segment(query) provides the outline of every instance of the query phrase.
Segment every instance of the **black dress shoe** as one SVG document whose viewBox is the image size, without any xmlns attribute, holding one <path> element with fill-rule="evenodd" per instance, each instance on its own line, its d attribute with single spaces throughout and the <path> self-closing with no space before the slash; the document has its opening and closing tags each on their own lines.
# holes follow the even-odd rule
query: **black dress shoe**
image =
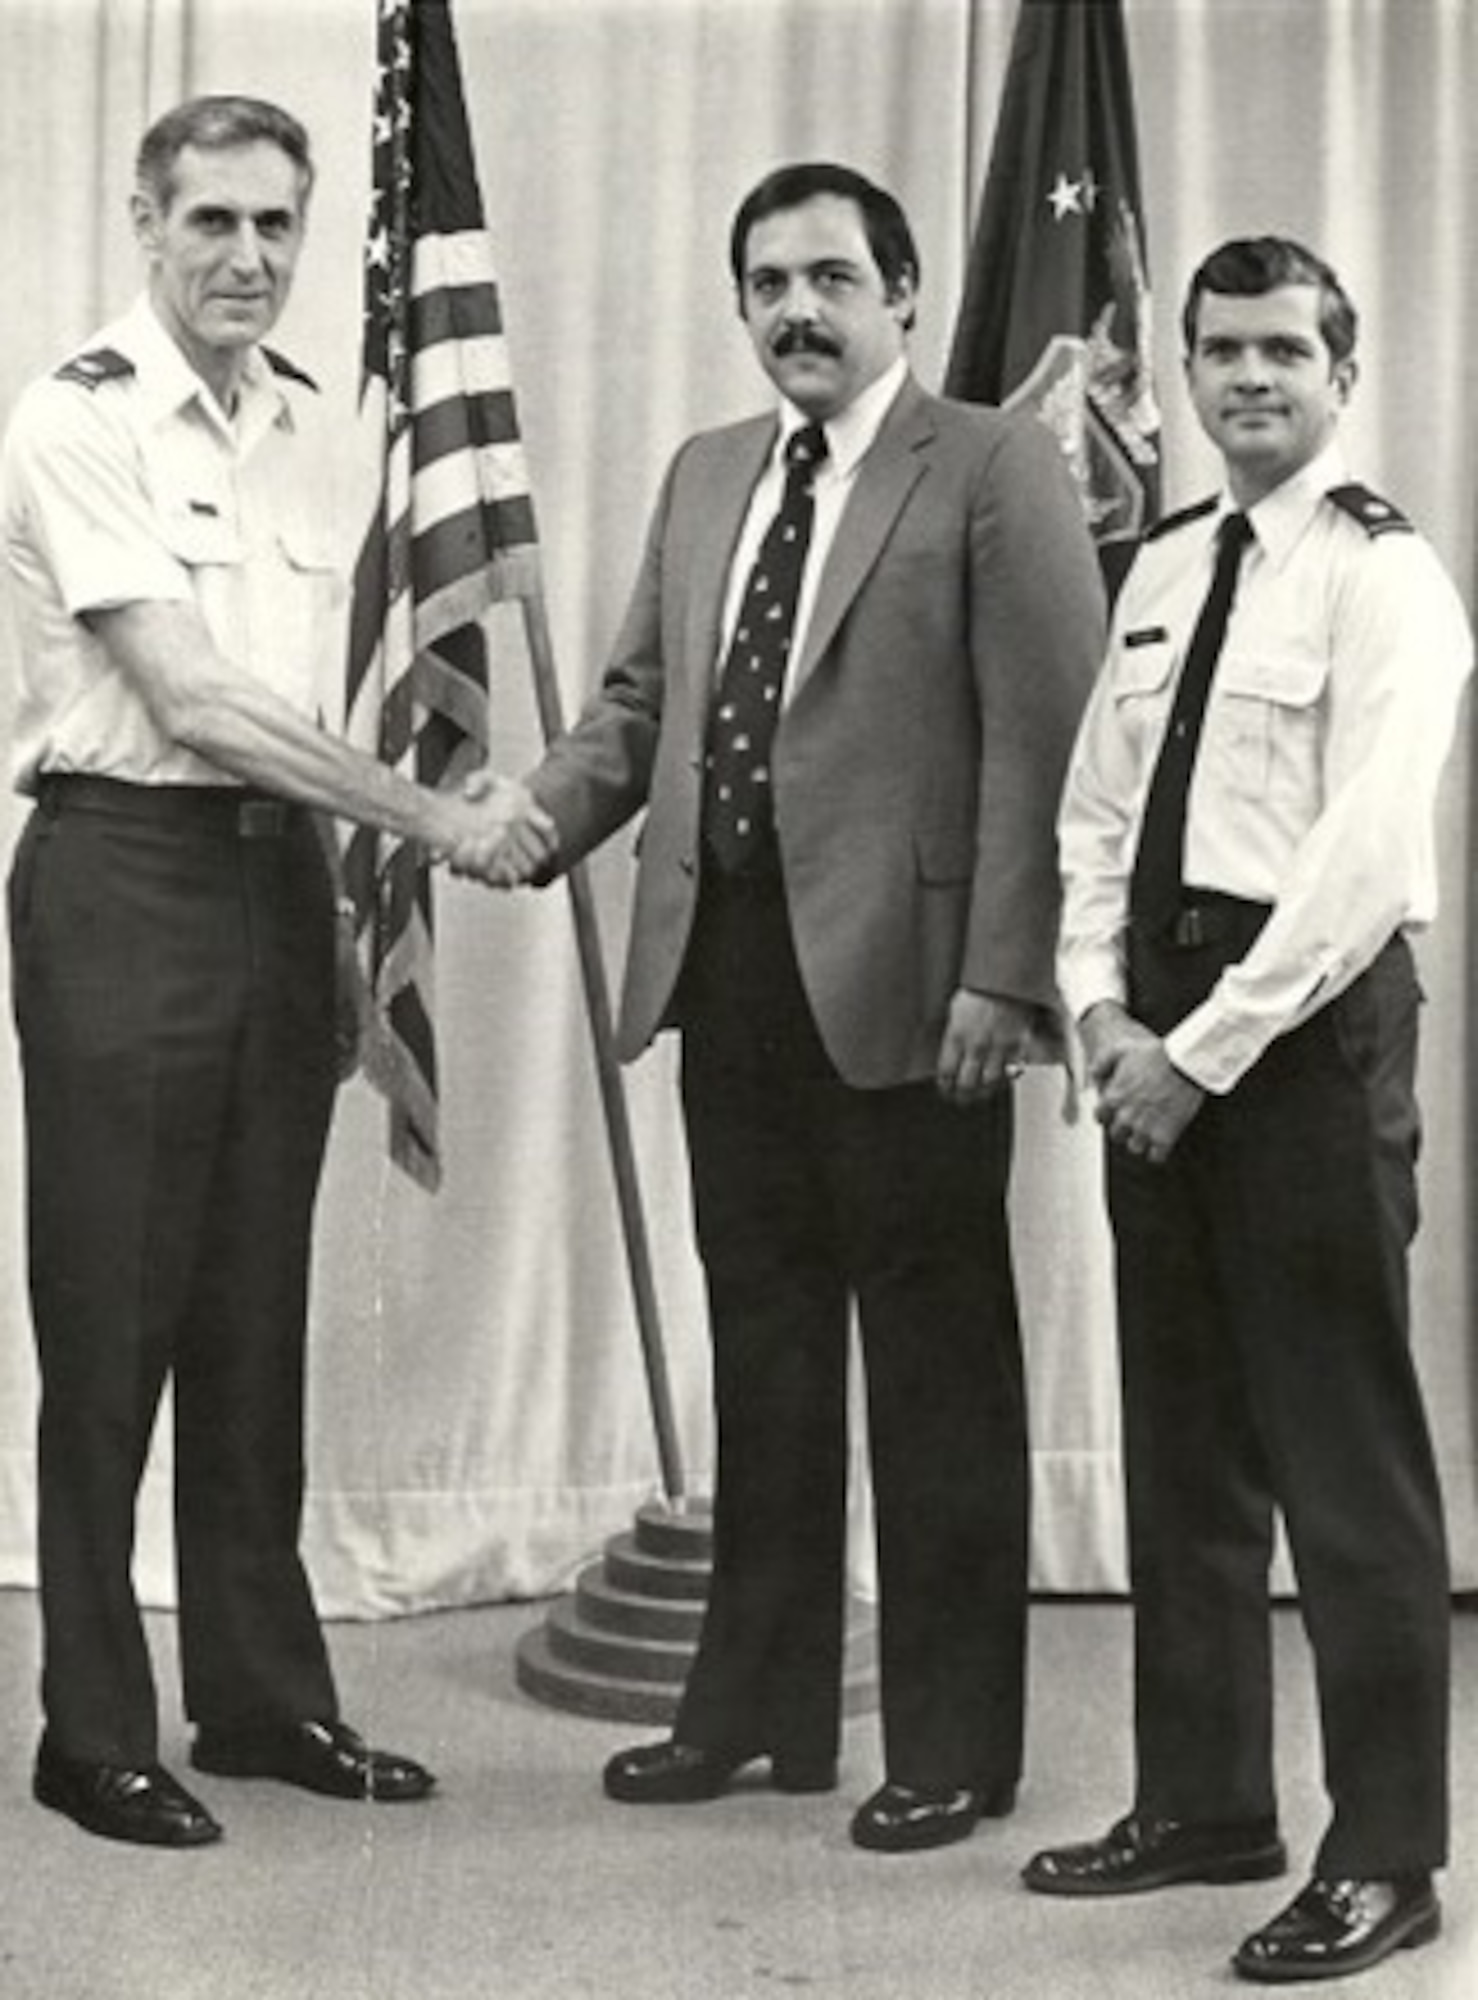
<svg viewBox="0 0 1478 2000">
<path fill-rule="evenodd" d="M 923 1788 L 888 1781 L 859 1807 L 851 1822 L 851 1838 L 858 1847 L 881 1852 L 911 1852 L 943 1845 L 969 1837 L 981 1817 L 1004 1817 L 1014 1809 L 1016 1785 L 1009 1781 L 991 1788 Z"/>
<path fill-rule="evenodd" d="M 86 1830 L 106 1838 L 138 1844 L 180 1848 L 203 1846 L 221 1839 L 222 1827 L 160 1764 L 132 1767 L 70 1759 L 55 1751 L 43 1738 L 34 1767 L 33 1794 L 38 1802 L 69 1817 Z"/>
<path fill-rule="evenodd" d="M 1378 1880 L 1336 1880 L 1314 1877 L 1294 1901 L 1261 1930 L 1248 1937 L 1233 1956 L 1233 1967 L 1240 1976 L 1257 1982 L 1274 1983 L 1345 1977 L 1371 1968 L 1398 1949 L 1418 1946 L 1436 1939 L 1441 1927 L 1441 1907 L 1428 1873 Z"/>
<path fill-rule="evenodd" d="M 1182 1883 L 1228 1883 L 1269 1878 L 1284 1872 L 1288 1860 L 1274 1819 L 1192 1824 L 1135 1813 L 1118 1821 L 1104 1837 L 1091 1842 L 1045 1850 L 1034 1856 L 1021 1872 L 1026 1887 L 1042 1893 L 1082 1897 L 1115 1895 L 1156 1889 Z"/>
<path fill-rule="evenodd" d="M 712 1800 L 724 1792 L 738 1770 L 766 1752 L 735 1753 L 717 1751 L 669 1740 L 630 1748 L 613 1756 L 604 1767 L 603 1782 L 607 1796 L 618 1802 L 636 1804 L 682 1804 Z M 814 1760 L 770 1752 L 773 1787 L 786 1793 L 820 1793 L 835 1789 L 837 1777 L 834 1759 Z"/>
<path fill-rule="evenodd" d="M 391 1803 L 423 1800 L 436 1785 L 433 1774 L 409 1757 L 369 1747 L 356 1732 L 341 1722 L 304 1721 L 242 1728 L 200 1727 L 190 1753 L 193 1767 L 219 1776 L 275 1779 L 324 1796 Z"/>
</svg>

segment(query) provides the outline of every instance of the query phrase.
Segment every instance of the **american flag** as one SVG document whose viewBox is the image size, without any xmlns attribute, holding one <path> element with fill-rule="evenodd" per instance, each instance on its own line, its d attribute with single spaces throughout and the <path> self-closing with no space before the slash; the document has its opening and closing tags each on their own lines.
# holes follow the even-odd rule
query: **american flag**
<svg viewBox="0 0 1478 2000">
<path fill-rule="evenodd" d="M 502 332 L 501 306 L 481 204 L 448 0 L 380 0 L 373 124 L 373 185 L 366 240 L 361 407 L 382 467 L 380 490 L 355 567 L 347 665 L 346 714 L 350 739 L 422 785 L 450 788 L 487 759 L 488 649 L 483 617 L 491 604 L 538 590 L 536 531 Z M 440 1180 L 431 871 L 422 848 L 359 828 L 351 835 L 344 861 L 375 1006 L 365 1071 L 389 1100 L 391 1157 L 431 1190 Z"/>
</svg>

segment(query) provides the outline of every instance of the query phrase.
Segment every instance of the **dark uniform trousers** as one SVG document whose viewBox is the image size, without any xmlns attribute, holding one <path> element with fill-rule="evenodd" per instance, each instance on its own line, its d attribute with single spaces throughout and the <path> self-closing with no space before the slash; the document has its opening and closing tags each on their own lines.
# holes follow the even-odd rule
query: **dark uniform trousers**
<svg viewBox="0 0 1478 2000">
<path fill-rule="evenodd" d="M 303 1354 L 312 1209 L 334 1092 L 333 902 L 318 838 L 305 812 L 215 788 L 155 790 L 89 779 L 47 780 L 19 844 L 9 886 L 14 998 L 24 1074 L 31 1296 L 41 1378 L 39 1552 L 44 1649 L 42 1695 L 49 1736 L 65 1755 L 134 1765 L 157 1757 L 156 1693 L 131 1578 L 136 1497 L 164 1384 L 172 1375 L 180 1646 L 187 1713 L 206 1724 L 336 1715 L 335 1690 L 297 1545 L 302 1497 Z"/>
<path fill-rule="evenodd" d="M 930 1083 L 864 1092 L 842 1084 L 822 1047 L 800 982 L 778 869 L 705 886 L 676 1009 L 684 1036 L 682 1084 L 699 1245 L 710 1299 L 718 1447 L 714 1571 L 702 1639 L 674 1729 L 678 1740 L 713 1749 L 825 1760 L 838 1749 L 843 1654 L 848 1350 L 854 1297 L 865 1369 L 880 1582 L 880 1660 L 886 1769 L 895 1781 L 920 1785 L 993 1784 L 1019 1775 L 1023 1729 L 1028 1487 L 1023 1372 L 1005 1207 L 1012 1135 L 1010 1099 L 963 1111 L 943 1104 Z"/>
<path fill-rule="evenodd" d="M 1417 1222 L 1415 1166 L 1420 1131 L 1413 1089 L 1420 994 L 1408 944 L 1398 937 L 1348 990 L 1269 1050 L 1226 1097 L 1209 1097 L 1164 1167 L 1108 1149 L 1109 1198 L 1116 1243 L 1136 1653 L 1136 1722 L 1141 1809 L 1189 1821 L 1254 1817 L 1274 1811 L 1269 1586 L 1276 1508 L 1282 1512 L 1314 1663 L 1332 1816 L 1316 1866 L 1327 1877 L 1374 1877 L 1440 1866 L 1446 1857 L 1449 1593 L 1441 1494 L 1409 1341 L 1407 1255 Z M 1134 940 L 1130 953 L 1131 1010 L 1161 1033 L 1182 1019 L 1251 943 L 1267 912 L 1225 901 L 1212 913 L 1219 937 L 1192 950 Z"/>
</svg>

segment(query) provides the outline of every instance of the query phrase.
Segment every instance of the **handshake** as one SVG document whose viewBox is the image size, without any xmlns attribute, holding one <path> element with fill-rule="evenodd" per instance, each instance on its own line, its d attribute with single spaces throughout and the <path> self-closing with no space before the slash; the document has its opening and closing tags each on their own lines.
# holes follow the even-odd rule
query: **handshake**
<svg viewBox="0 0 1478 2000">
<path fill-rule="evenodd" d="M 454 875 L 475 879 L 493 888 L 511 889 L 526 884 L 555 861 L 558 842 L 554 823 L 523 782 L 478 770 L 465 779 L 461 793 L 435 795 L 435 829 L 428 843 L 435 859 L 446 863 Z"/>
</svg>

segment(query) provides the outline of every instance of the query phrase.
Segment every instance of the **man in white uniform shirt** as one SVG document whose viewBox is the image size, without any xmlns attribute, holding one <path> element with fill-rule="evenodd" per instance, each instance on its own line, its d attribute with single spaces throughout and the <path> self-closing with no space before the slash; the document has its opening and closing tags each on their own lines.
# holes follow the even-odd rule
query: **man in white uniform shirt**
<svg viewBox="0 0 1478 2000">
<path fill-rule="evenodd" d="M 1059 826 L 1066 895 L 1059 967 L 1107 1134 L 1108 1200 L 1115 1234 L 1136 1655 L 1137 1791 L 1132 1812 L 1101 1839 L 1037 1855 L 1024 1876 L 1034 1890 L 1083 1896 L 1276 1875 L 1286 1866 L 1273 1787 L 1268 1579 L 1276 1508 L 1286 1524 L 1316 1669 L 1331 1817 L 1304 1890 L 1235 1954 L 1238 1973 L 1265 1982 L 1351 1974 L 1435 1935 L 1441 1918 L 1431 1876 L 1447 1858 L 1448 1585 L 1441 1497 L 1409 1342 L 1407 1255 L 1417 1222 L 1415 1066 L 1419 993 L 1408 937 L 1435 913 L 1434 801 L 1472 648 L 1462 604 L 1432 552 L 1395 508 L 1350 480 L 1335 435 L 1355 378 L 1353 308 L 1327 265 L 1293 242 L 1270 237 L 1223 244 L 1194 276 L 1183 318 L 1190 397 L 1226 468 L 1225 493 L 1159 524 L 1130 570 L 1069 775 Z"/>
<path fill-rule="evenodd" d="M 486 859 L 506 810 L 428 793 L 323 733 L 314 716 L 337 588 L 315 492 L 312 383 L 261 343 L 285 304 L 301 244 L 313 171 L 302 127 L 274 105 L 230 97 L 194 100 L 159 119 L 141 145 L 132 214 L 148 272 L 147 297 L 19 402 L 6 438 L 0 504 L 22 635 L 15 782 L 36 802 L 17 849 L 10 888 L 14 999 L 25 1079 L 30 1283 L 41 1380 L 39 1540 L 45 1727 L 33 1777 L 36 1798 L 104 1837 L 179 1848 L 214 1841 L 219 1823 L 160 1763 L 155 1685 L 131 1580 L 135 1500 L 164 1381 L 173 1378 L 181 1663 L 196 1766 L 221 1776 L 272 1777 L 337 1797 L 420 1799 L 433 1780 L 415 1761 L 370 1748 L 344 1724 L 297 1543 L 303 1483 L 303 1355 L 312 1210 L 336 1081 L 336 1020 L 353 954 L 337 931 L 329 833 L 312 807 L 416 839 L 466 870 Z"/>
</svg>

